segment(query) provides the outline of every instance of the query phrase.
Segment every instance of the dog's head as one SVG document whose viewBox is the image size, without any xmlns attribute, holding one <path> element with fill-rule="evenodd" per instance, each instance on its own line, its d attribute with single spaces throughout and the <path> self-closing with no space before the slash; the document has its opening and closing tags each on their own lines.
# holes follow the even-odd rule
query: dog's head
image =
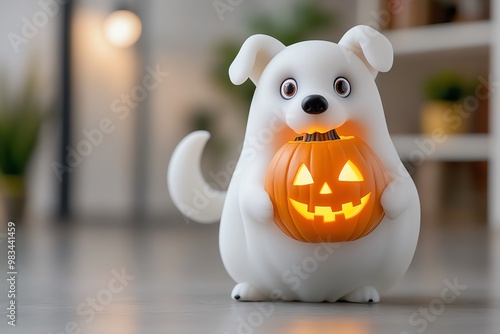
<svg viewBox="0 0 500 334">
<path fill-rule="evenodd" d="M 240 84 L 250 78 L 256 86 L 251 113 L 255 113 L 258 118 L 265 118 L 268 114 L 276 115 L 290 128 L 297 133 L 327 132 L 332 129 L 337 129 L 349 122 L 360 123 L 367 125 L 375 123 L 385 122 L 381 101 L 374 80 L 379 71 L 389 71 L 393 62 L 393 51 L 390 42 L 382 35 L 368 26 L 356 26 L 348 31 L 338 44 L 322 41 L 306 41 L 286 47 L 276 39 L 263 35 L 254 35 L 247 39 L 229 70 L 231 81 L 235 84 Z"/>
</svg>

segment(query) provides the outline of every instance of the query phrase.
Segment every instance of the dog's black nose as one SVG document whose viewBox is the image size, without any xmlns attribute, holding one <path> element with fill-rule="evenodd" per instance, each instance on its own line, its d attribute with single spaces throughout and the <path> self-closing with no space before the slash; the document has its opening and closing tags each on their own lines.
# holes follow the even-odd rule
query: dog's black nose
<svg viewBox="0 0 500 334">
<path fill-rule="evenodd" d="M 306 113 L 311 114 L 319 114 L 325 112 L 328 108 L 328 102 L 323 96 L 319 95 L 310 95 L 306 97 L 305 97 L 303 101 L 302 102 L 302 108 Z"/>
</svg>

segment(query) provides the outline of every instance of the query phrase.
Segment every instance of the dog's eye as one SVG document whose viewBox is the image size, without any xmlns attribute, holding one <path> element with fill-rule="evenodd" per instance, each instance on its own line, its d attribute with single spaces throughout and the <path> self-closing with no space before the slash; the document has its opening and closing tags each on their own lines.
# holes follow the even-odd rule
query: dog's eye
<svg viewBox="0 0 500 334">
<path fill-rule="evenodd" d="M 350 84 L 348 80 L 342 77 L 338 77 L 335 81 L 334 84 L 334 88 L 337 94 L 342 97 L 344 98 L 348 96 L 351 92 L 351 88 Z"/>
<path fill-rule="evenodd" d="M 296 95 L 297 91 L 297 84 L 295 80 L 291 78 L 289 78 L 284 81 L 281 86 L 281 96 L 285 99 L 290 99 L 294 97 Z"/>
</svg>

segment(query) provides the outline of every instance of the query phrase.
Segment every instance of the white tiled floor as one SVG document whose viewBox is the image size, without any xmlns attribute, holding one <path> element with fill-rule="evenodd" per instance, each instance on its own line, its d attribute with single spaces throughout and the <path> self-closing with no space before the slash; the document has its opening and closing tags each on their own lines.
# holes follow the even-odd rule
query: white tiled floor
<svg viewBox="0 0 500 334">
<path fill-rule="evenodd" d="M 217 225 L 185 224 L 180 217 L 168 226 L 131 227 L 87 225 L 69 229 L 51 229 L 31 228 L 18 232 L 18 316 L 16 329 L 8 327 L 5 315 L 0 320 L 0 333 L 58 334 L 63 333 L 119 334 L 148 333 L 338 333 L 360 334 L 377 333 L 487 333 L 500 334 L 500 234 L 492 235 L 480 224 L 436 224 L 424 223 L 416 257 L 407 275 L 397 286 L 382 296 L 381 304 L 369 305 L 342 303 L 331 304 L 285 303 L 243 303 L 231 300 L 228 296 L 234 284 L 224 270 L 218 252 Z M 441 297 L 441 293 L 451 282 L 460 285 L 456 299 Z M 6 283 L 0 285 L 0 308 L 4 310 L 7 300 Z M 0 269 L 5 272 L 5 241 L 0 246 Z M 125 276 L 116 273 L 124 271 Z"/>
</svg>

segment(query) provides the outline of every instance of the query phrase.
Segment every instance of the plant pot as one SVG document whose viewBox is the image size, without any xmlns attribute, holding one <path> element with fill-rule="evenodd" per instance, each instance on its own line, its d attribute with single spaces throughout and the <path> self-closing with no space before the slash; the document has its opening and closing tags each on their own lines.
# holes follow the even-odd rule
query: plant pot
<svg viewBox="0 0 500 334">
<path fill-rule="evenodd" d="M 459 102 L 437 101 L 429 101 L 422 107 L 421 114 L 421 132 L 427 135 L 431 135 L 437 131 L 444 134 L 462 134 L 468 132 L 470 127 L 469 113 L 464 113 L 463 104 Z"/>
<path fill-rule="evenodd" d="M 0 190 L 1 198 L 5 214 L 4 218 L 8 221 L 13 221 L 18 223 L 22 221 L 25 209 L 26 199 L 25 177 L 21 175 L 0 175 Z"/>
</svg>

